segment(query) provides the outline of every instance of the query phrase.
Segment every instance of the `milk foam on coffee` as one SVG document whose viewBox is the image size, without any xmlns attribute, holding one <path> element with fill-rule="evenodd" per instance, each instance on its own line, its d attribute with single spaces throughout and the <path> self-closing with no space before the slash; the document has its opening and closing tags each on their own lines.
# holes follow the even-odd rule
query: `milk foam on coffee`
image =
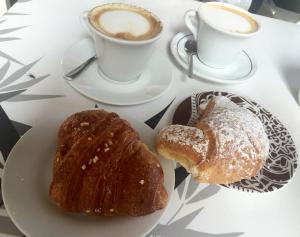
<svg viewBox="0 0 300 237">
<path fill-rule="evenodd" d="M 213 25 L 226 31 L 240 33 L 251 33 L 256 31 L 258 27 L 258 26 L 255 20 L 245 13 L 241 11 L 236 10 L 236 9 L 223 6 L 210 4 L 205 7 L 201 13 L 201 14 L 204 20 Z"/>
<path fill-rule="evenodd" d="M 150 39 L 154 37 L 159 34 L 162 28 L 160 21 L 156 19 L 151 13 L 144 9 L 124 4 L 107 4 L 95 8 L 90 12 L 89 17 L 90 23 L 99 31 L 109 36 L 116 38 L 128 40 L 145 40 Z"/>
<path fill-rule="evenodd" d="M 108 32 L 112 34 L 116 34 L 122 32 L 127 32 L 137 37 L 142 35 L 148 32 L 150 28 L 150 26 L 149 22 L 146 18 L 141 15 L 137 13 L 123 10 L 114 10 L 112 11 L 108 11 L 104 13 L 99 17 L 98 22 L 106 32 Z"/>
</svg>

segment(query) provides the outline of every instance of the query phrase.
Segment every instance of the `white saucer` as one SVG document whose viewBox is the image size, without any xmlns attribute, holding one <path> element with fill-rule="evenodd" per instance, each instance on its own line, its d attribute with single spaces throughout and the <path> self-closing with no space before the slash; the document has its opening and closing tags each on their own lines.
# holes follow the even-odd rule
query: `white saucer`
<svg viewBox="0 0 300 237">
<path fill-rule="evenodd" d="M 149 102 L 158 98 L 161 96 L 170 88 L 172 80 L 172 68 L 167 58 L 160 52 L 156 49 L 149 62 L 148 66 L 138 80 L 128 84 L 120 84 L 109 81 L 102 76 L 99 75 L 96 61 L 91 64 L 91 65 L 72 81 L 68 81 L 71 86 L 81 94 L 94 100 L 108 104 L 119 105 L 134 105 Z M 95 54 L 93 43 L 91 39 L 85 38 L 75 43 L 64 53 L 62 61 L 63 75 L 70 71 Z"/>
<path fill-rule="evenodd" d="M 49 187 L 52 177 L 53 157 L 55 153 L 57 141 L 57 134 L 59 127 L 62 122 L 69 114 L 58 114 L 42 121 L 27 132 L 17 143 L 11 152 L 7 161 L 3 172 L 2 187 L 3 198 L 7 212 L 12 219 L 14 223 L 26 236 L 37 237 L 79 237 L 83 236 L 94 237 L 104 237 L 123 236 L 138 237 L 143 236 L 153 228 L 167 209 L 167 207 L 148 215 L 139 217 L 128 217 L 128 216 L 108 218 L 100 217 L 92 217 L 84 215 L 65 212 L 58 208 L 49 197 Z M 121 116 L 130 122 L 132 126 L 139 134 L 142 140 L 154 151 L 154 143 L 156 132 L 147 126 L 147 125 L 127 116 Z M 159 157 L 164 174 L 164 184 L 170 200 L 174 189 L 175 177 L 173 163 L 170 161 Z"/>
<path fill-rule="evenodd" d="M 257 66 L 255 61 L 253 57 L 246 51 L 242 51 L 240 55 L 235 59 L 237 60 L 227 67 L 223 69 L 218 69 L 210 67 L 200 61 L 197 56 L 194 56 L 194 74 L 196 77 L 204 79 L 218 83 L 227 84 L 235 84 L 244 82 L 250 79 L 252 75 L 256 72 Z M 170 48 L 173 55 L 176 61 L 186 70 L 188 70 L 188 56 L 184 49 L 185 42 L 188 40 L 193 38 L 192 34 L 188 32 L 180 32 L 175 35 L 171 42 Z"/>
</svg>

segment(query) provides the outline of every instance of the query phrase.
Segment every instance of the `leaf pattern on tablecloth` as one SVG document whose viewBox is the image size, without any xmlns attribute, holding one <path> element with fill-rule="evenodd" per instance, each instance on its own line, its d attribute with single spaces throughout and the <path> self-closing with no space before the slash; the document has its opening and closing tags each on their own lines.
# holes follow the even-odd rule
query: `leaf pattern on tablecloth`
<svg viewBox="0 0 300 237">
<path fill-rule="evenodd" d="M 15 63 L 22 65 L 25 65 L 19 61 L 11 56 L 1 51 L 0 52 L 0 57 L 4 58 Z"/>
<path fill-rule="evenodd" d="M 150 128 L 155 129 L 158 124 L 164 115 L 167 111 L 174 101 L 176 97 L 165 107 L 165 108 L 156 114 L 146 121 L 144 123 L 150 127 Z"/>
<path fill-rule="evenodd" d="M 4 88 L 0 88 L 0 94 L 3 91 L 16 91 L 28 88 L 40 82 L 49 76 L 49 74 L 47 75 L 45 75 L 38 78 L 28 80 L 28 81 L 23 82 L 19 83 L 9 86 L 8 86 Z"/>
<path fill-rule="evenodd" d="M 41 58 L 38 59 L 26 65 L 21 62 L 8 54 L 0 50 L 0 58 L 7 59 L 7 62 L 0 67 L 0 102 L 4 101 L 13 102 L 47 99 L 61 97 L 64 95 L 34 95 L 26 94 L 21 94 L 26 91 L 31 87 L 39 83 L 50 76 L 49 74 L 44 75 L 40 76 L 30 76 L 31 74 L 27 75 L 28 71 L 33 67 L 39 62 Z M 29 25 L 4 27 L 8 24 L 5 23 L 8 22 L 10 17 L 16 16 L 23 17 L 31 15 L 27 13 L 17 12 L 7 12 L 1 17 L 5 19 L 0 19 L 0 42 L 8 41 L 13 40 L 20 40 L 21 38 L 13 36 L 11 34 L 23 29 L 31 27 Z M 16 66 L 11 64 L 14 63 L 22 66 L 15 70 L 14 69 Z M 20 0 L 17 2 L 28 2 L 32 0 Z M 14 70 L 15 71 L 9 75 L 7 75 L 9 70 Z M 5 35 L 9 34 L 9 36 Z"/>
<path fill-rule="evenodd" d="M 20 26 L 22 27 L 17 27 L 4 29 L 0 29 L 0 35 L 6 34 L 19 30 L 30 26 Z"/>
<path fill-rule="evenodd" d="M 8 12 L 3 15 L 5 16 L 26 16 L 31 15 L 26 13 L 11 12 Z"/>
<path fill-rule="evenodd" d="M 23 3 L 33 1 L 31 0 L 18 0 L 19 3 Z"/>
<path fill-rule="evenodd" d="M 176 167 L 175 172 L 175 178 L 176 176 L 175 183 L 175 188 L 177 188 L 181 183 L 182 182 L 187 178 L 189 174 L 184 168 L 185 167 L 183 167 L 179 165 L 179 166 Z"/>
<path fill-rule="evenodd" d="M 0 69 L 0 83 L 4 78 L 4 77 L 6 74 L 10 66 L 10 61 L 7 61 Z"/>
<path fill-rule="evenodd" d="M 26 88 L 25 90 L 13 91 L 12 92 L 0 93 L 0 102 L 5 101 L 13 97 L 17 96 L 17 95 L 26 91 Z"/>
<path fill-rule="evenodd" d="M 6 86 L 11 84 L 25 75 L 40 59 L 38 59 L 31 63 L 22 67 L 16 71 L 11 74 L 11 75 L 4 79 L 0 82 L 0 88 L 6 87 Z"/>
<path fill-rule="evenodd" d="M 32 128 L 31 126 L 15 121 L 11 121 L 13 125 L 16 129 L 19 135 L 21 136 L 25 134 L 30 128 Z"/>
<path fill-rule="evenodd" d="M 25 28 L 30 27 L 26 25 L 27 26 L 21 26 L 9 28 L 3 28 L 5 29 L 0 28 L 0 42 L 11 41 L 15 40 L 19 40 L 22 39 L 18 37 L 4 36 L 3 35 L 9 34 L 13 32 L 21 30 Z M 7 19 L 4 19 L 0 21 L 0 25 L 1 24 L 7 21 Z M 5 14 L 3 15 L 6 16 L 9 14 L 7 13 Z"/>
<path fill-rule="evenodd" d="M 177 191 L 180 199 L 181 199 L 183 194 L 186 180 L 186 177 L 180 184 L 179 186 L 178 184 Z M 175 173 L 175 181 L 176 179 L 176 171 Z"/>
<path fill-rule="evenodd" d="M 193 211 L 187 215 L 175 221 L 168 225 L 164 225 L 160 224 L 147 236 L 160 236 L 167 237 L 176 236 L 197 237 L 211 237 L 215 236 L 226 237 L 235 237 L 239 236 L 243 234 L 243 232 L 221 233 L 223 234 L 214 234 L 193 230 L 189 228 L 188 229 L 188 225 L 201 213 L 201 211 L 205 208 L 201 207 Z"/>
<path fill-rule="evenodd" d="M 15 58 L 5 52 L 0 51 L 0 58 L 7 60 L 0 66 L 0 103 L 4 101 L 10 102 L 14 102 L 34 100 L 51 99 L 61 97 L 64 95 L 50 95 L 48 94 L 44 95 L 40 95 L 22 94 L 30 88 L 46 79 L 46 78 L 50 77 L 50 74 L 36 76 L 29 72 L 40 60 L 41 58 L 35 60 L 25 65 L 21 62 Z M 6 158 L 10 150 L 19 138 L 18 134 L 5 112 L 0 105 L 0 118 L 1 122 L 0 126 L 0 130 L 6 138 L 6 140 L 0 139 L 0 150 L 5 158 Z M 5 37 L 2 36 L 4 35 L 13 33 L 25 28 L 28 28 L 29 26 L 12 26 L 4 28 L 5 24 L 9 19 L 8 15 L 29 15 L 24 13 L 14 13 L 10 12 L 2 16 L 7 18 L 5 19 L 1 19 L 0 24 L 0 41 L 17 38 L 13 36 Z"/>
<path fill-rule="evenodd" d="M 199 183 L 195 180 L 192 178 L 191 177 L 190 182 L 187 188 L 186 197 L 188 197 L 188 198 L 192 196 L 196 191 L 196 190 L 199 186 Z M 198 196 L 201 196 L 201 192 L 197 193 L 200 195 Z M 199 201 L 201 200 L 203 199 L 199 199 Z M 209 185 L 208 187 L 210 187 Z"/>
<path fill-rule="evenodd" d="M 214 185 L 210 185 L 206 187 L 199 192 L 188 201 L 187 204 L 189 204 L 201 201 L 210 197 L 214 195 L 220 190 L 220 186 Z"/>
<path fill-rule="evenodd" d="M 41 82 L 50 76 L 50 74 L 48 74 L 37 77 L 31 74 L 28 74 L 29 70 L 37 63 L 41 60 L 38 59 L 26 65 L 21 65 L 21 67 L 9 75 L 7 75 L 8 70 L 10 69 L 11 65 L 10 61 L 8 61 L 0 67 L 0 102 L 2 101 L 15 102 L 20 101 L 37 100 L 55 98 L 61 97 L 64 95 L 34 95 L 30 96 L 30 94 L 26 95 L 20 95 L 24 92 L 29 88 Z"/>
<path fill-rule="evenodd" d="M 46 95 L 40 94 L 42 95 L 36 94 L 19 94 L 11 98 L 6 100 L 7 102 L 11 102 L 30 101 L 38 100 L 51 99 L 55 98 L 64 97 L 64 95 Z"/>
<path fill-rule="evenodd" d="M 40 76 L 35 76 L 28 72 L 41 60 L 39 59 L 25 65 L 14 57 L 0 50 L 0 58 L 8 60 L 2 65 L 0 65 L 0 103 L 4 101 L 10 102 L 14 102 L 34 100 L 50 99 L 64 96 L 62 95 L 55 95 L 43 94 L 39 95 L 35 94 L 22 94 L 28 90 L 28 89 L 41 82 L 45 79 L 51 76 L 48 74 Z M 15 121 L 11 121 L 3 109 L 0 104 L 0 129 L 1 133 L 0 142 L 0 177 L 2 177 L 5 161 L 10 151 L 20 137 L 31 128 L 31 126 Z M 22 38 L 11 35 L 25 28 L 29 28 L 30 26 L 5 27 L 10 17 L 17 16 L 27 16 L 30 14 L 24 13 L 9 12 L 4 15 L 0 21 L 0 42 L 19 40 Z M 24 236 L 13 223 L 9 217 L 3 205 L 2 194 L 0 191 L 0 236 Z"/>
<path fill-rule="evenodd" d="M 163 237 L 184 236 L 191 237 L 210 237 L 214 236 L 227 237 L 235 237 L 240 236 L 244 234 L 244 232 L 240 232 L 220 233 L 216 234 L 198 231 L 199 230 L 193 230 L 188 227 L 193 221 L 197 216 L 201 215 L 201 212 L 204 208 L 203 204 L 200 203 L 205 199 L 210 198 L 215 195 L 220 191 L 221 187 L 216 185 L 202 185 L 195 181 L 190 175 L 182 181 L 177 188 L 178 196 L 180 199 L 179 206 L 172 216 L 167 222 L 166 224 L 161 223 L 156 226 L 146 237 L 154 237 L 158 236 Z M 182 216 L 182 213 L 185 213 L 185 209 L 189 209 L 188 206 L 198 203 L 199 208 L 188 213 Z"/>
<path fill-rule="evenodd" d="M 19 40 L 22 38 L 14 37 L 0 37 L 0 42 L 10 41 Z"/>
</svg>

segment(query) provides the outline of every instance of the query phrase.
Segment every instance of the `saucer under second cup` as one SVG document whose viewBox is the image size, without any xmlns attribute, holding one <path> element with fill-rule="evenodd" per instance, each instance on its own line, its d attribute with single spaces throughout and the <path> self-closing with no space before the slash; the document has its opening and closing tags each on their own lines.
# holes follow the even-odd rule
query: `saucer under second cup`
<svg viewBox="0 0 300 237">
<path fill-rule="evenodd" d="M 194 55 L 194 75 L 198 78 L 217 83 L 226 84 L 235 84 L 242 83 L 249 80 L 253 76 L 257 69 L 257 65 L 255 60 L 253 56 L 248 53 L 250 52 L 242 51 L 238 56 L 234 62 L 226 68 L 218 69 L 209 66 L 200 61 L 198 57 Z M 187 40 L 193 39 L 193 35 L 188 32 L 178 32 L 173 38 L 170 45 L 171 52 L 174 58 L 179 65 L 186 70 L 188 70 L 188 55 L 185 50 L 185 44 Z"/>
</svg>

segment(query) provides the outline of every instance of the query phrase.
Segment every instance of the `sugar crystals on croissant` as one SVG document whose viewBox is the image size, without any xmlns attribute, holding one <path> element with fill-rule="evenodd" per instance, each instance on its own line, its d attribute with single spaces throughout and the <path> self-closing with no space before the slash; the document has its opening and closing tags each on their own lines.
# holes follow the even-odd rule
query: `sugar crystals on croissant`
<svg viewBox="0 0 300 237">
<path fill-rule="evenodd" d="M 178 162 L 200 182 L 206 183 L 225 184 L 231 183 L 255 176 L 262 167 L 268 155 L 269 147 L 269 141 L 260 120 L 252 113 L 246 109 L 239 106 L 234 103 L 227 98 L 222 96 L 217 96 L 210 100 L 201 117 L 194 127 L 178 125 L 172 125 L 161 130 L 157 137 L 156 144 L 158 153 L 164 157 Z"/>
<path fill-rule="evenodd" d="M 139 216 L 148 214 L 165 207 L 167 202 L 168 195 L 163 185 L 164 177 L 162 168 L 157 158 L 140 139 L 136 131 L 132 128 L 128 122 L 122 119 L 116 113 L 109 113 L 103 110 L 92 110 L 77 113 L 71 116 L 64 121 L 59 129 L 57 151 L 54 159 L 53 174 L 53 179 L 49 191 L 51 197 L 58 206 L 66 211 L 84 213 L 91 215 L 100 215 L 107 216 L 124 215 Z"/>
</svg>

